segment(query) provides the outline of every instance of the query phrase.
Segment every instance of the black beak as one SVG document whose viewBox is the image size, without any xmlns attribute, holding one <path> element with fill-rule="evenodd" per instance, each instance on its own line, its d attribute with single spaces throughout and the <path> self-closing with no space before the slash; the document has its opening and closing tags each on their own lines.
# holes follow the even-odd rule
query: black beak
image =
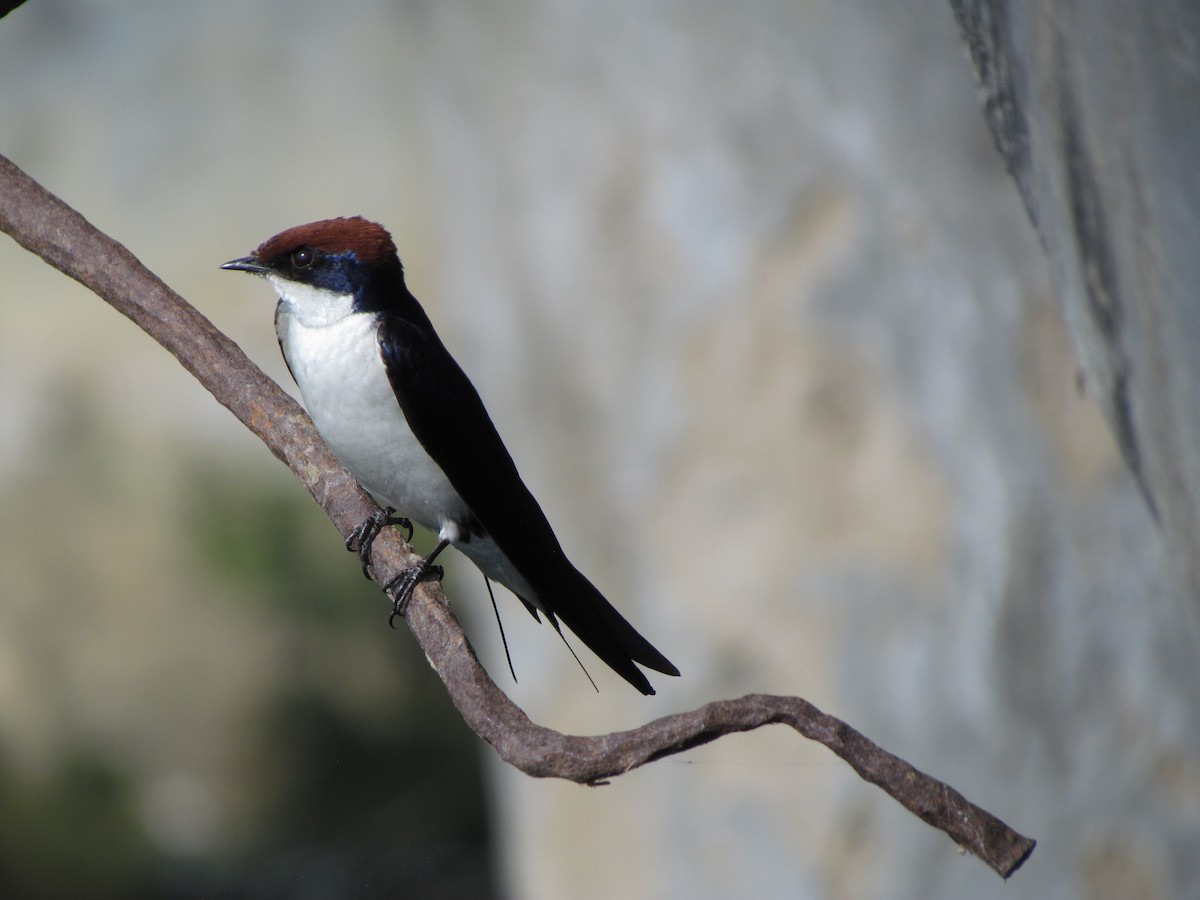
<svg viewBox="0 0 1200 900">
<path fill-rule="evenodd" d="M 263 265 L 253 256 L 249 256 L 232 260 L 221 265 L 220 269 L 227 270 L 234 270 L 243 271 L 255 274 L 266 274 L 269 270 Z"/>
</svg>

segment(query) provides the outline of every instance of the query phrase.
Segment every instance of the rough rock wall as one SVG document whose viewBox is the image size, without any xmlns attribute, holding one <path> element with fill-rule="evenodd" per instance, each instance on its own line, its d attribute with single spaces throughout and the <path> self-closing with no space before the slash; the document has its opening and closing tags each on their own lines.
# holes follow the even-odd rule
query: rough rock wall
<svg viewBox="0 0 1200 900">
<path fill-rule="evenodd" d="M 557 2 L 518 4 L 502 22 L 439 10 L 423 19 L 438 100 L 429 124 L 451 307 L 470 346 L 514 392 L 509 417 L 533 396 L 550 421 L 571 423 L 519 448 L 547 485 L 570 485 L 576 500 L 552 511 L 591 570 L 678 661 L 686 678 L 666 685 L 648 710 L 749 690 L 796 691 L 832 709 L 1043 840 L 1017 884 L 1006 887 L 815 756 L 763 735 L 712 749 L 694 765 L 663 766 L 598 795 L 551 791 L 499 769 L 509 870 L 518 895 L 813 896 L 1081 896 L 1104 890 L 1163 897 L 1196 890 L 1200 776 L 1194 636 L 1180 624 L 1181 590 L 1144 497 L 1164 494 L 1150 450 L 1111 408 L 1118 442 L 1076 382 L 1077 363 L 1034 232 L 989 137 L 950 11 L 937 3 L 765 3 L 747 7 L 610 5 L 599 19 Z M 1124 218 L 1076 189 L 1061 215 L 1144 256 L 1153 251 Z M 586 702 L 556 690 L 544 714 L 565 727 L 600 730 L 599 705 L 628 711 L 620 694 Z M 1076 277 L 1086 311 L 1113 298 L 1086 299 L 1086 280 L 1113 294 L 1120 267 L 1093 250 Z M 1139 447 L 1145 492 L 1119 461 Z M 1134 334 L 1133 313 L 1116 313 L 1118 335 Z M 1087 94 L 1076 88 L 1076 122 L 1088 122 Z M 1097 152 L 1076 127 L 1074 153 Z M 1093 394 L 1114 398 L 1115 374 Z M 516 360 L 514 341 L 538 350 Z"/>
<path fill-rule="evenodd" d="M 1109 254 L 1080 258 L 1073 236 L 1047 258 L 989 134 L 953 13 L 942 0 L 691 2 L 356 4 L 260 3 L 53 5 L 46 0 L 6 18 L 0 65 L 22 89 L 0 92 L 5 152 L 132 247 L 286 382 L 270 328 L 270 298 L 214 268 L 279 228 L 326 215 L 364 213 L 392 225 L 416 290 L 481 394 L 571 556 L 685 672 L 646 701 L 596 667 L 598 698 L 559 645 L 501 594 L 520 683 L 509 684 L 482 588 L 466 563 L 447 559 L 449 584 L 492 673 L 539 722 L 594 733 L 741 691 L 801 693 L 1040 840 L 1036 854 L 1008 886 L 818 749 L 770 732 L 725 741 L 592 791 L 493 770 L 498 859 L 512 897 L 1166 897 L 1200 895 L 1200 708 L 1196 639 L 1181 614 L 1196 595 L 1178 576 L 1187 505 L 1187 304 L 1160 305 L 1141 284 L 1189 285 L 1186 117 L 1164 112 L 1193 70 L 1182 16 L 1100 29 L 1078 5 L 1054 5 L 1079 26 L 1043 32 L 1041 7 L 986 20 L 984 5 L 959 8 L 989 25 L 1002 114 L 1041 95 L 1074 102 L 1073 153 L 1087 157 L 1099 195 L 1070 203 L 1070 177 L 1044 162 L 1063 132 L 1028 119 L 1029 195 L 1043 230 L 1051 217 L 1107 236 Z M 217 788 L 181 749 L 242 747 L 230 709 L 293 673 L 275 648 L 277 618 L 230 619 L 244 600 L 146 578 L 147 562 L 171 558 L 187 508 L 121 530 L 102 506 L 80 527 L 98 563 L 72 579 L 87 586 L 87 616 L 73 615 L 51 566 L 21 549 L 58 529 L 81 479 L 132 499 L 146 484 L 181 485 L 186 458 L 265 457 L 160 351 L 11 247 L 0 247 L 0 450 L 5 506 L 0 726 L 5 744 L 39 758 L 53 734 L 96 736 L 152 787 L 155 771 L 196 776 L 210 843 L 235 830 L 243 781 Z M 127 435 L 99 468 L 62 481 L 35 473 L 57 383 L 85 384 L 96 420 Z M 1156 524 L 1099 407 L 1115 397 L 1105 341 L 1076 355 L 1070 335 L 1112 303 L 1140 474 L 1162 522 Z M 331 685 L 377 681 L 359 643 L 312 628 L 313 665 Z M 1059 88 L 1030 68 L 1054 52 L 1070 79 Z M 402 770 L 378 789 L 401 797 L 421 773 Z M 1169 140 L 1120 148 L 1155 121 Z M 1123 170 L 1141 179 L 1108 199 L 1103 190 Z M 196 807 L 173 801 L 172 820 L 196 826 Z M 1091 356 L 1088 393 L 1076 389 L 1077 359 Z M 1042 34 L 1088 36 L 1071 54 Z M 1108 292 L 1091 312 L 1088 278 Z M 410 652 L 402 637 L 371 652 Z M 1150 85 L 1149 64 L 1175 75 Z"/>
<path fill-rule="evenodd" d="M 1160 521 L 1193 607 L 1200 601 L 1200 379 L 1195 347 L 1200 346 L 1200 254 L 1196 253 L 1200 208 L 1200 10 L 1194 3 L 1168 2 L 1143 5 L 1117 2 L 1016 4 L 951 0 L 986 96 L 987 119 L 998 147 L 1033 219 L 1052 265 L 1054 282 L 1088 386 L 1106 415 L 1124 457 Z"/>
</svg>

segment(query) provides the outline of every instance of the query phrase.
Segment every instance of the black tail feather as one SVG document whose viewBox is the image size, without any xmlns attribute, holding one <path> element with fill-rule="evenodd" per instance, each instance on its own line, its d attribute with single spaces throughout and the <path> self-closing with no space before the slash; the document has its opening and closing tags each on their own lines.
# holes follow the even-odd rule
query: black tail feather
<svg viewBox="0 0 1200 900">
<path fill-rule="evenodd" d="M 655 691 L 637 663 L 667 675 L 678 676 L 680 671 L 620 614 L 585 576 L 564 560 L 565 565 L 559 570 L 553 584 L 539 585 L 538 599 L 551 617 L 556 616 L 590 649 L 611 668 L 644 694 L 653 695 Z"/>
<path fill-rule="evenodd" d="M 490 597 L 507 662 L 513 679 L 514 683 L 518 683 L 518 681 L 512 659 L 507 642 L 506 636 L 490 580 L 485 574 L 484 578 L 486 587 Z"/>
</svg>

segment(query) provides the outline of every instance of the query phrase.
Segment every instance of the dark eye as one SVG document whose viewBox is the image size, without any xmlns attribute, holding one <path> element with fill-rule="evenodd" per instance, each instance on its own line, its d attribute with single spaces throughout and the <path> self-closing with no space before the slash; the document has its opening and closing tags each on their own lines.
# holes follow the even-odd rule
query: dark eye
<svg viewBox="0 0 1200 900">
<path fill-rule="evenodd" d="M 312 265 L 315 259 L 315 254 L 311 247 L 301 247 L 291 253 L 291 262 L 294 267 L 298 269 L 305 269 Z"/>
</svg>

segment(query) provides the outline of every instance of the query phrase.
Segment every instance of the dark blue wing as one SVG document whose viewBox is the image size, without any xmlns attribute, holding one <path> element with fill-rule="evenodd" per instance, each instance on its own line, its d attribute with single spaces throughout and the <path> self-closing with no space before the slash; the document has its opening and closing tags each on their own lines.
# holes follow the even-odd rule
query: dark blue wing
<svg viewBox="0 0 1200 900">
<path fill-rule="evenodd" d="M 599 657 L 645 694 L 654 692 L 635 662 L 674 676 L 679 671 L 620 615 L 594 586 L 568 560 L 539 504 L 524 484 L 475 388 L 427 323 L 382 314 L 378 333 L 381 354 L 393 391 L 413 433 L 443 470 L 480 525 L 536 592 L 538 602 L 554 622 L 556 615 Z"/>
</svg>

